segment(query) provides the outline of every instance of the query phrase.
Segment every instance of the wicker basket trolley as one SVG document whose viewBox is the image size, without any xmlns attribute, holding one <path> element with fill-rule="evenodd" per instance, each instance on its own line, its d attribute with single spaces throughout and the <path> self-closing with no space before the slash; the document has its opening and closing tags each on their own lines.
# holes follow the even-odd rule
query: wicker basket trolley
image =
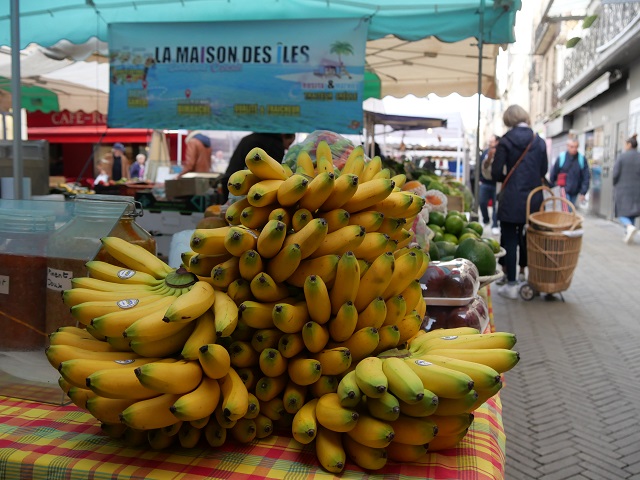
<svg viewBox="0 0 640 480">
<path fill-rule="evenodd" d="M 526 234 L 528 265 L 528 280 L 520 287 L 519 294 L 525 300 L 531 300 L 540 293 L 552 294 L 559 293 L 564 302 L 561 292 L 569 288 L 577 264 L 582 242 L 582 234 L 578 231 L 582 226 L 582 217 L 576 213 L 575 206 L 566 198 L 554 196 L 552 192 L 548 187 L 542 186 L 531 191 L 527 200 L 527 230 Z M 532 197 L 541 189 L 550 194 L 543 201 L 538 212 L 530 213 L 530 209 Z M 558 205 L 562 208 L 563 204 L 568 207 L 568 211 L 556 211 Z M 548 204 L 552 204 L 552 209 L 545 208 Z"/>
</svg>

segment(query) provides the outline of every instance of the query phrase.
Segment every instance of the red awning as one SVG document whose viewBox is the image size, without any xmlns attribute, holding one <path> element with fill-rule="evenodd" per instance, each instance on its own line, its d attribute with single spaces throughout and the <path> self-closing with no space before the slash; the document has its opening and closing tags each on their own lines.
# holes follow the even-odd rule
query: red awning
<svg viewBox="0 0 640 480">
<path fill-rule="evenodd" d="M 46 127 L 28 127 L 27 131 L 29 140 L 47 140 L 51 143 L 112 143 L 116 142 L 127 143 L 148 143 L 151 138 L 153 129 L 145 129 L 108 128 L 104 125 L 93 125 L 91 126 L 68 126 Z"/>
</svg>

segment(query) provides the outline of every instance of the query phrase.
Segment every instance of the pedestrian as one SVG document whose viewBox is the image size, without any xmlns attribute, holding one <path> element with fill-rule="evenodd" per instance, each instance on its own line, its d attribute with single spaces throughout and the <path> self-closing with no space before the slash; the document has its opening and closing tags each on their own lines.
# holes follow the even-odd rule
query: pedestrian
<svg viewBox="0 0 640 480">
<path fill-rule="evenodd" d="M 231 156 L 227 169 L 221 180 L 225 202 L 229 194 L 227 185 L 229 177 L 234 173 L 240 170 L 247 168 L 245 161 L 247 155 L 253 148 L 258 147 L 262 148 L 266 153 L 279 162 L 282 162 L 286 151 L 295 140 L 295 133 L 289 133 L 280 134 L 274 133 L 262 133 L 254 132 L 242 138 Z"/>
<path fill-rule="evenodd" d="M 520 266 L 521 279 L 524 280 L 524 270 L 527 264 L 527 258 L 524 227 L 526 223 L 526 207 L 529 194 L 533 189 L 542 185 L 542 180 L 548 170 L 548 161 L 545 142 L 531 129 L 529 115 L 520 105 L 510 105 L 503 114 L 503 122 L 509 130 L 500 140 L 497 146 L 491 170 L 493 180 L 502 183 L 498 200 L 498 216 L 501 232 L 501 246 L 506 250 L 503 266 L 506 270 L 507 282 L 498 289 L 498 294 L 515 300 L 520 292 L 516 276 L 516 265 Z M 541 190 L 533 196 L 531 203 L 531 211 L 539 211 L 543 198 Z"/>
<path fill-rule="evenodd" d="M 635 224 L 635 220 L 640 214 L 640 154 L 637 150 L 638 145 L 637 140 L 637 135 L 635 134 L 625 141 L 625 151 L 619 155 L 615 162 L 613 172 L 613 183 L 615 191 L 615 214 L 625 229 L 624 243 L 630 244 L 637 230 Z"/>
<path fill-rule="evenodd" d="M 500 235 L 500 230 L 498 225 L 497 212 L 496 184 L 491 175 L 491 166 L 493 162 L 495 151 L 500 139 L 498 135 L 491 135 L 488 147 L 483 153 L 481 159 L 481 172 L 479 180 L 479 204 L 483 223 L 486 227 L 491 222 L 491 232 L 494 235 Z M 492 212 L 490 221 L 488 209 L 489 200 L 492 202 Z"/>
<path fill-rule="evenodd" d="M 117 181 L 123 178 L 123 174 L 126 175 L 129 173 L 130 163 L 128 159 L 125 154 L 125 148 L 123 144 L 118 142 L 113 145 L 112 150 L 112 155 L 113 161 L 111 167 L 111 180 Z"/>
<path fill-rule="evenodd" d="M 190 172 L 199 173 L 207 173 L 211 171 L 211 142 L 209 137 L 198 131 L 192 131 L 187 135 L 186 142 L 186 149 L 185 160 L 182 165 L 182 170 L 177 177 L 179 178 Z"/>
<path fill-rule="evenodd" d="M 578 151 L 578 141 L 574 138 L 570 138 L 567 142 L 567 150 L 560 153 L 553 166 L 550 173 L 550 185 L 564 187 L 568 200 L 575 205 L 584 201 L 585 196 L 589 189 L 590 181 L 590 173 L 589 166 L 583 154 Z"/>
<path fill-rule="evenodd" d="M 144 176 L 146 156 L 141 153 L 136 156 L 136 160 L 129 170 L 129 174 L 131 179 L 136 178 L 141 180 Z"/>
</svg>

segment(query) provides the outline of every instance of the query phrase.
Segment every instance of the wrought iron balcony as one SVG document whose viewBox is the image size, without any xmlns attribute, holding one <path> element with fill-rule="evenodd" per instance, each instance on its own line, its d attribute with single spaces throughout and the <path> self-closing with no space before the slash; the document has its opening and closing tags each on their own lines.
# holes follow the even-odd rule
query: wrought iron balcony
<svg viewBox="0 0 640 480">
<path fill-rule="evenodd" d="M 640 15 L 640 2 L 629 2 L 625 3 L 600 5 L 595 13 L 599 16 L 589 29 L 588 33 L 572 48 L 569 56 L 564 61 L 564 76 L 558 86 L 560 90 L 565 89 L 577 79 L 583 76 L 590 70 L 595 70 L 595 61 L 598 56 L 597 49 L 611 41 Z"/>
</svg>

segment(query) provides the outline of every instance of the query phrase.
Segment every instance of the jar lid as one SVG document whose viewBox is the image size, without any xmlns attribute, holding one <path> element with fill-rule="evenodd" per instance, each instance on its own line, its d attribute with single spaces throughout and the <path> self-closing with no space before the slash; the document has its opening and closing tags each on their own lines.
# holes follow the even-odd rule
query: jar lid
<svg viewBox="0 0 640 480">
<path fill-rule="evenodd" d="M 135 202 L 134 198 L 130 196 L 106 195 L 93 195 L 81 194 L 75 196 L 75 212 L 79 215 L 85 215 L 103 218 L 123 215 L 132 216 L 128 211 L 136 211 Z"/>
<path fill-rule="evenodd" d="M 49 232 L 55 230 L 55 215 L 49 212 L 45 212 L 20 209 L 22 210 L 5 210 L 0 213 L 0 232 L 30 233 L 39 232 Z"/>
</svg>

